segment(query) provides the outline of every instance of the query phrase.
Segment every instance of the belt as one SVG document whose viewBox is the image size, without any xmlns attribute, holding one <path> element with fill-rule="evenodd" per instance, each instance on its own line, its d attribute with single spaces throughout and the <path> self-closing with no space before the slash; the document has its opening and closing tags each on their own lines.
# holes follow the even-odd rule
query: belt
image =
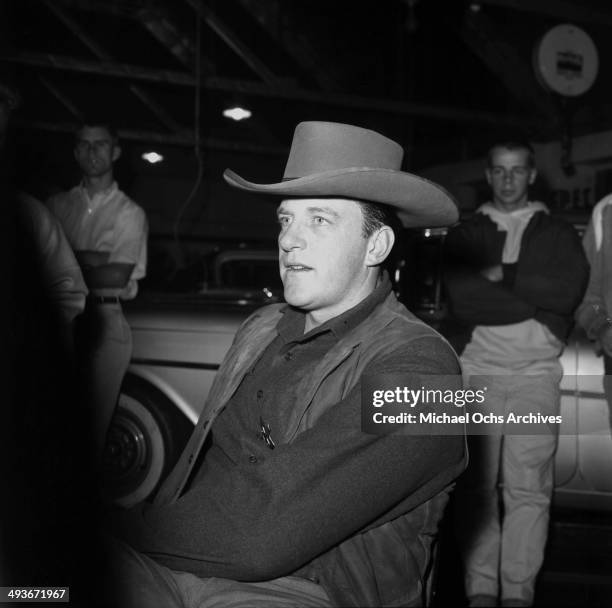
<svg viewBox="0 0 612 608">
<path fill-rule="evenodd" d="M 97 304 L 120 304 L 120 298 L 116 296 L 93 296 L 91 295 L 87 297 L 91 301 Z"/>
</svg>

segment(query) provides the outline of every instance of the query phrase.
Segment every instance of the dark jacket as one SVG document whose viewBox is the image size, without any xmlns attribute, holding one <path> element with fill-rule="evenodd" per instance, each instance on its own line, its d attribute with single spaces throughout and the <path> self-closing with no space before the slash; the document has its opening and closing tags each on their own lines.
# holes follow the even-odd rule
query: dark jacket
<svg viewBox="0 0 612 608">
<path fill-rule="evenodd" d="M 569 223 L 543 212 L 537 212 L 532 217 L 523 234 L 519 256 L 516 264 L 504 265 L 504 279 L 500 282 L 491 282 L 479 273 L 484 268 L 502 263 L 502 253 L 506 236 L 488 216 L 479 213 L 449 231 L 445 244 L 445 283 L 452 316 L 462 329 L 454 336 L 453 344 L 460 353 L 469 340 L 472 331 L 476 325 L 508 325 L 534 318 L 546 326 L 563 343 L 571 330 L 574 310 L 580 303 L 588 281 L 589 267 L 578 234 Z"/>
<path fill-rule="evenodd" d="M 449 452 L 455 455 L 454 466 L 441 469 L 431 462 L 432 474 L 396 505 L 382 509 L 375 520 L 301 567 L 293 574 L 320 582 L 336 606 L 421 606 L 423 601 L 424 585 L 431 562 L 432 545 L 453 481 L 464 469 L 463 438 L 448 436 L 444 445 Z M 302 396 L 298 406 L 290 412 L 288 441 L 311 428 L 325 412 L 346 397 L 359 380 L 365 367 L 378 356 L 422 336 L 436 336 L 435 332 L 408 312 L 391 293 L 365 320 L 336 343 L 308 375 L 299 380 L 297 394 Z M 175 501 L 186 483 L 213 421 L 231 397 L 244 376 L 274 338 L 281 313 L 281 305 L 272 305 L 254 314 L 241 328 L 217 375 L 195 431 L 179 462 L 158 493 L 155 503 L 162 507 Z M 410 475 L 411 462 L 406 462 L 405 475 Z M 423 458 L 423 454 L 415 453 L 413 459 Z"/>
</svg>

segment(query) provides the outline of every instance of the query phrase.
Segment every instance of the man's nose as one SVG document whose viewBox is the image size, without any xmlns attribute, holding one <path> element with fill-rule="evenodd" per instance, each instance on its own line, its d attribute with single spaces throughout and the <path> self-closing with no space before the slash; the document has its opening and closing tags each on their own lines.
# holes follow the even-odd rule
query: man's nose
<svg viewBox="0 0 612 608">
<path fill-rule="evenodd" d="M 306 242 L 299 224 L 294 221 L 283 229 L 279 235 L 278 242 L 281 249 L 287 252 L 296 249 L 300 249 L 304 248 Z"/>
</svg>

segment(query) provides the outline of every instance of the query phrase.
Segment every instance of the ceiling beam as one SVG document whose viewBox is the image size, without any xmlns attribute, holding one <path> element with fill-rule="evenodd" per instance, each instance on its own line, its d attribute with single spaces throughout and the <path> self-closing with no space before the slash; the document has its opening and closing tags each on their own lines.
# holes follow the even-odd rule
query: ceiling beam
<svg viewBox="0 0 612 608">
<path fill-rule="evenodd" d="M 502 34 L 487 17 L 480 12 L 466 11 L 465 17 L 459 33 L 465 44 L 480 58 L 490 71 L 503 85 L 508 93 L 534 114 L 534 118 L 538 118 L 543 126 L 552 127 L 559 122 L 558 110 L 552 99 L 537 82 L 530 62 L 521 57 L 512 44 L 504 38 Z"/>
<path fill-rule="evenodd" d="M 111 61 L 114 59 L 108 51 L 88 34 L 84 30 L 66 11 L 50 0 L 44 0 L 45 4 L 49 9 L 92 54 L 100 60 L 107 61 Z M 170 131 L 180 131 L 186 128 L 181 125 L 145 90 L 141 86 L 129 83 L 128 87 L 131 93 L 141 101 L 162 124 L 165 127 Z"/>
<path fill-rule="evenodd" d="M 279 11 L 279 4 L 261 3 L 256 0 L 239 0 L 240 4 L 277 44 L 280 44 L 293 60 L 304 70 L 308 73 L 323 90 L 330 91 L 339 91 L 338 78 L 333 74 L 330 64 L 329 59 L 325 60 L 320 56 L 307 38 L 298 30 L 288 31 L 273 26 L 270 19 L 265 19 L 260 11 Z"/>
<path fill-rule="evenodd" d="M 62 91 L 54 84 L 44 77 L 39 75 L 38 79 L 49 92 L 59 101 L 62 106 L 64 106 L 75 119 L 80 122 L 83 118 L 83 113 L 79 110 L 74 102 Z"/>
<path fill-rule="evenodd" d="M 207 148 L 220 151 L 254 154 L 262 154 L 270 156 L 286 156 L 288 149 L 284 146 L 271 146 L 248 142 L 206 137 L 200 139 L 200 143 Z M 195 139 L 187 134 L 171 134 L 153 131 L 141 130 L 119 129 L 118 134 L 119 138 L 124 140 L 145 143 L 152 143 L 190 147 L 194 146 Z M 20 119 L 14 122 L 18 128 L 48 132 L 73 134 L 78 125 L 74 123 L 59 123 L 43 121 L 33 121 Z"/>
<path fill-rule="evenodd" d="M 168 12 L 166 7 L 158 3 L 152 4 L 150 0 L 111 0 L 53 0 L 57 3 L 84 11 L 110 15 L 116 17 L 137 21 L 183 65 L 191 70 L 195 68 L 195 45 L 193 39 L 177 27 Z M 207 57 L 201 56 L 202 69 L 205 73 L 214 74 L 216 70 L 214 65 Z"/>
<path fill-rule="evenodd" d="M 170 20 L 157 9 L 141 9 L 138 13 L 138 21 L 181 62 L 181 64 L 194 73 L 196 68 L 197 50 L 191 37 L 179 31 Z M 278 141 L 273 135 L 268 126 L 258 117 L 252 116 L 248 123 L 248 127 L 261 139 L 272 145 L 279 145 Z M 209 76 L 215 72 L 212 62 L 200 53 L 200 66 L 204 75 Z"/>
<path fill-rule="evenodd" d="M 506 8 L 518 11 L 534 13 L 557 19 L 563 22 L 577 22 L 599 25 L 612 26 L 612 16 L 609 11 L 605 12 L 595 10 L 591 7 L 586 7 L 576 2 L 569 2 L 560 0 L 476 0 L 476 4 Z"/>
<path fill-rule="evenodd" d="M 534 128 L 542 123 L 541 118 L 484 112 L 458 108 L 359 96 L 312 91 L 291 87 L 271 87 L 261 83 L 248 81 L 214 78 L 205 78 L 201 84 L 207 90 L 233 93 L 238 92 L 246 95 L 336 106 L 351 109 L 376 112 L 387 112 L 392 114 L 416 116 L 442 120 L 511 127 Z M 66 70 L 81 73 L 146 81 L 161 84 L 192 87 L 196 84 L 194 76 L 190 74 L 111 62 L 92 62 L 59 55 L 21 51 L 0 53 L 0 61 L 4 61 L 33 67 Z"/>
<path fill-rule="evenodd" d="M 160 43 L 185 67 L 192 71 L 195 69 L 196 50 L 193 40 L 182 32 L 164 15 L 160 14 L 158 9 L 144 8 L 138 11 L 137 18 L 143 27 Z M 204 65 L 203 64 L 204 72 L 213 73 L 212 66 L 206 58 L 202 57 Z"/>
<path fill-rule="evenodd" d="M 269 84 L 273 84 L 279 82 L 274 74 L 238 36 L 208 7 L 200 0 L 185 0 L 192 8 L 196 13 L 240 58 L 260 79 Z"/>
</svg>

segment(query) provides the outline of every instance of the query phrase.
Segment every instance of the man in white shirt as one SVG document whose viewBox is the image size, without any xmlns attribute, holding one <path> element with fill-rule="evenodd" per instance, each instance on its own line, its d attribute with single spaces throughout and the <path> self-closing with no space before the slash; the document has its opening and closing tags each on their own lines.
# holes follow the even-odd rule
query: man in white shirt
<svg viewBox="0 0 612 608">
<path fill-rule="evenodd" d="M 528 191 L 537 176 L 532 147 L 525 142 L 509 142 L 492 146 L 485 174 L 492 191 L 492 200 L 478 208 L 473 217 L 449 231 L 445 247 L 448 294 L 453 315 L 469 330 L 461 357 L 464 373 L 472 388 L 487 388 L 487 403 L 495 414 L 506 421 L 513 414 L 556 416 L 560 405 L 559 383 L 563 373 L 559 358 L 572 323 L 572 315 L 581 298 L 588 278 L 588 266 L 575 229 L 561 219 L 551 216 L 544 203 L 528 199 Z M 503 434 L 495 432 L 470 437 L 471 458 L 461 492 L 456 493 L 461 518 L 459 528 L 465 565 L 465 584 L 469 606 L 532 606 L 536 581 L 543 558 L 553 484 L 553 467 L 557 438 L 556 429 L 527 430 L 533 434 L 519 434 L 506 425 Z M 498 509 L 500 484 L 503 512 Z"/>
<path fill-rule="evenodd" d="M 90 293 L 86 313 L 93 322 L 95 336 L 90 333 L 87 340 L 86 386 L 90 392 L 97 452 L 101 453 L 118 396 L 122 380 L 129 364 L 132 346 L 130 329 L 122 313 L 121 301 L 135 298 L 138 288 L 137 281 L 145 276 L 146 266 L 148 225 L 144 211 L 119 189 L 113 175 L 113 164 L 122 155 L 116 132 L 107 124 L 93 121 L 82 125 L 77 132 L 74 154 L 83 176 L 81 183 L 70 190 L 52 197 L 46 204 L 60 221 L 80 265 Z"/>
</svg>

